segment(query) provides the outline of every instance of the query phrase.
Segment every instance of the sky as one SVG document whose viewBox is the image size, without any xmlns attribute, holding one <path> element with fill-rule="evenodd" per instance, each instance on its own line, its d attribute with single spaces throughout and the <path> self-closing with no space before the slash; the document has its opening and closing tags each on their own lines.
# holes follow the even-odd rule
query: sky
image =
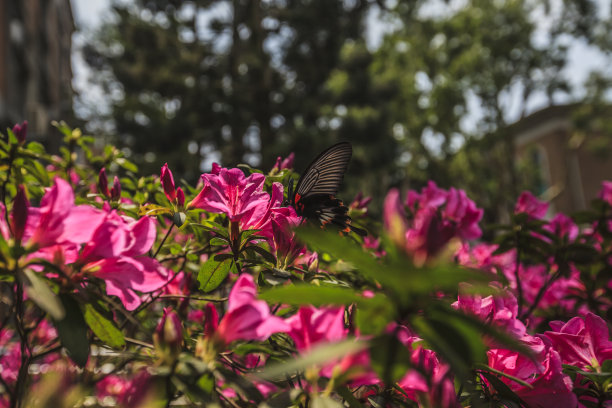
<svg viewBox="0 0 612 408">
<path fill-rule="evenodd" d="M 78 116 L 88 116 L 92 114 L 91 109 L 95 109 L 102 114 L 108 107 L 102 102 L 107 99 L 100 88 L 92 85 L 91 74 L 81 56 L 79 49 L 83 43 L 86 36 L 102 23 L 110 18 L 109 11 L 111 0 L 71 0 L 77 27 L 82 31 L 74 34 L 73 69 L 74 75 L 73 86 L 80 95 L 85 105 L 77 104 L 76 108 Z M 578 85 L 584 82 L 593 69 L 603 69 L 612 70 L 612 58 L 604 56 L 581 41 L 576 41 L 570 46 L 569 55 L 570 62 L 566 72 L 573 85 Z M 369 47 L 373 49 L 379 44 L 386 30 L 393 28 L 379 20 L 378 13 L 374 11 L 369 16 L 367 22 L 368 31 L 367 38 Z M 477 124 L 481 114 L 474 100 L 469 112 L 462 124 L 466 131 L 473 130 Z M 530 101 L 528 108 L 530 112 L 546 107 L 546 97 L 534 98 Z M 508 120 L 518 116 L 518 105 L 509 98 L 508 107 Z M 602 11 L 607 14 L 610 7 L 610 0 L 598 0 Z M 433 0 L 428 12 L 436 12 L 436 3 L 440 0 Z M 460 4 L 463 0 L 454 0 L 450 2 Z M 546 19 L 542 19 L 543 29 L 546 24 Z M 554 3 L 563 0 L 551 0 L 554 8 Z"/>
</svg>

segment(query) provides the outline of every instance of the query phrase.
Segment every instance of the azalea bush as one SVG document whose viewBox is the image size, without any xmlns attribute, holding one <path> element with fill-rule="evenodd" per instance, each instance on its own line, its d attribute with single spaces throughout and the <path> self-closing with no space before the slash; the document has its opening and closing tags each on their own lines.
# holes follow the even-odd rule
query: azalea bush
<svg viewBox="0 0 612 408">
<path fill-rule="evenodd" d="M 258 407 L 612 407 L 612 345 L 609 328 L 612 293 L 612 183 L 604 183 L 589 212 L 549 215 L 549 206 L 526 191 L 519 197 L 508 225 L 481 226 L 482 210 L 460 190 L 439 188 L 433 181 L 419 191 L 388 191 L 382 221 L 368 214 L 369 197 L 357 196 L 348 207 L 354 225 L 369 231 L 364 237 L 304 222 L 285 201 L 284 185 L 296 177 L 291 158 L 279 159 L 273 169 L 227 168 L 216 165 L 193 186 L 174 178 L 171 169 L 160 163 L 160 175 L 142 176 L 117 148 L 95 146 L 94 139 L 62 123 L 55 125 L 65 135 L 60 155 L 49 155 L 39 143 L 28 141 L 26 123 L 7 130 L 0 142 L 2 169 L 0 176 L 0 407 L 164 407 L 169 406 Z M 494 242 L 482 242 L 482 228 L 488 228 Z"/>
</svg>

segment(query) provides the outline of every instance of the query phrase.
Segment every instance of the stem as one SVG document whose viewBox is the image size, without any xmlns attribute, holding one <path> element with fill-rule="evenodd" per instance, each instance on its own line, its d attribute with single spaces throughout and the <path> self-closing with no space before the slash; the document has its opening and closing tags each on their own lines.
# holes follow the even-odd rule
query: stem
<svg viewBox="0 0 612 408">
<path fill-rule="evenodd" d="M 528 310 L 521 316 L 521 319 L 524 319 L 531 315 L 536 308 L 538 304 L 541 300 L 543 296 L 553 282 L 557 280 L 561 275 L 561 271 L 559 268 L 545 283 L 540 289 L 537 294 L 533 302 L 530 306 Z"/>
<path fill-rule="evenodd" d="M 11 224 L 9 219 L 7 203 L 6 202 L 6 187 L 10 179 L 12 171 L 12 165 L 14 160 L 15 150 L 14 145 L 10 150 L 9 154 L 8 163 L 8 167 L 5 180 L 3 181 L 2 186 L 0 191 L 2 202 L 5 208 L 5 216 L 7 225 L 10 231 L 11 229 Z M 11 233 L 12 235 L 12 230 Z"/>
<path fill-rule="evenodd" d="M 16 408 L 21 407 L 22 401 L 24 395 L 28 371 L 31 360 L 30 359 L 30 349 L 27 336 L 23 322 L 24 313 L 23 306 L 23 287 L 21 282 L 17 281 L 16 283 L 15 298 L 15 312 L 16 330 L 20 338 L 21 354 L 21 361 L 16 384 L 10 403 L 11 408 Z"/>
<path fill-rule="evenodd" d="M 518 311 L 518 315 L 521 315 L 521 311 L 523 307 L 524 303 L 524 297 L 521 283 L 519 274 L 520 268 L 521 249 L 520 249 L 518 233 L 517 231 L 516 238 L 516 247 L 517 249 L 514 274 L 516 282 L 517 288 L 517 297 Z"/>
<path fill-rule="evenodd" d="M 156 258 L 160 251 L 173 228 L 174 227 L 174 223 L 172 223 L 168 229 L 168 230 L 164 237 L 160 243 L 159 246 L 153 256 L 153 258 Z"/>
</svg>

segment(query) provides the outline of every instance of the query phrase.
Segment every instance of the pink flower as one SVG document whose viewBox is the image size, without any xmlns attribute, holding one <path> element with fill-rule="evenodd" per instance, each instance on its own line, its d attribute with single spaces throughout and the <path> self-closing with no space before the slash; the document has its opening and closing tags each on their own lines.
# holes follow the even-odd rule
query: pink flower
<svg viewBox="0 0 612 408">
<path fill-rule="evenodd" d="M 518 378 L 530 384 L 533 388 L 526 387 L 505 377 L 498 377 L 530 406 L 541 407 L 575 408 L 577 404 L 576 395 L 572 393 L 571 379 L 566 375 L 562 373 L 562 364 L 558 353 L 552 347 L 548 339 L 540 337 L 534 337 L 526 335 L 523 339 L 524 344 L 532 350 L 535 360 L 521 355 L 517 352 L 503 349 L 492 349 L 487 352 L 489 366 L 502 372 Z"/>
<path fill-rule="evenodd" d="M 372 198 L 371 196 L 364 197 L 361 190 L 355 197 L 349 206 L 349 211 L 356 211 L 362 214 L 367 214 L 368 210 L 367 206 L 371 202 Z"/>
<path fill-rule="evenodd" d="M 548 208 L 548 203 L 538 200 L 531 192 L 527 191 L 523 191 L 519 197 L 514 210 L 515 214 L 526 213 L 530 218 L 541 219 L 546 215 Z"/>
<path fill-rule="evenodd" d="M 443 218 L 452 221 L 455 226 L 457 235 L 464 240 L 478 239 L 483 234 L 477 223 L 482 219 L 484 211 L 476 207 L 475 203 L 467 197 L 465 191 L 452 188 L 448 192 L 446 199 L 446 204 L 442 212 Z"/>
<path fill-rule="evenodd" d="M 140 305 L 141 301 L 136 291 L 148 293 L 159 289 L 169 281 L 169 272 L 155 260 L 145 255 L 150 249 L 155 241 L 156 235 L 154 221 L 146 216 L 135 222 L 127 221 L 114 211 L 108 213 L 106 219 L 95 231 L 90 241 L 85 247 L 79 257 L 79 263 L 85 265 L 80 269 L 83 274 L 97 277 L 106 281 L 106 290 L 108 294 L 118 296 L 128 310 L 133 310 Z"/>
<path fill-rule="evenodd" d="M 344 325 L 344 308 L 332 307 L 323 307 L 318 309 L 312 306 L 305 306 L 300 308 L 296 314 L 285 321 L 290 327 L 288 334 L 294 340 L 296 347 L 299 351 L 309 350 L 313 345 L 324 342 L 335 342 L 344 339 L 348 332 Z"/>
<path fill-rule="evenodd" d="M 183 208 L 184 206 L 185 200 L 185 196 L 184 192 L 181 187 L 178 187 L 176 191 L 177 199 L 177 206 L 178 204 L 179 208 Z"/>
<path fill-rule="evenodd" d="M 538 308 L 544 310 L 553 307 L 560 307 L 564 310 L 569 312 L 573 310 L 576 300 L 571 296 L 577 293 L 581 293 L 585 290 L 584 285 L 580 280 L 580 271 L 574 266 L 570 264 L 570 269 L 569 276 L 556 279 L 545 291 L 538 304 Z M 519 278 L 521 283 L 524 299 L 530 303 L 535 301 L 538 293 L 544 285 L 556 271 L 557 265 L 526 265 L 519 265 Z M 509 283 L 511 288 L 517 289 L 516 278 L 514 268 L 504 268 L 503 272 Z"/>
<path fill-rule="evenodd" d="M 544 335 L 549 338 L 553 346 L 559 353 L 564 364 L 568 364 L 576 366 L 582 369 L 588 369 L 588 367 L 600 367 L 605 360 L 612 359 L 612 341 L 609 340 L 609 333 L 607 324 L 601 317 L 589 312 L 584 317 L 578 316 L 571 319 L 565 323 L 558 321 L 550 322 L 550 326 L 554 330 L 545 332 Z"/>
<path fill-rule="evenodd" d="M 384 203 L 384 227 L 386 232 L 394 243 L 399 246 L 404 246 L 405 242 L 405 236 L 407 228 L 408 228 L 406 218 L 400 198 L 400 192 L 396 189 L 391 189 L 386 196 Z"/>
<path fill-rule="evenodd" d="M 41 201 L 40 208 L 29 207 L 28 218 L 23 240 L 30 246 L 41 248 L 55 245 L 80 244 L 90 241 L 93 234 L 105 217 L 104 213 L 88 205 L 74 206 L 74 194 L 69 183 L 60 178 L 56 178 L 54 186 L 47 190 Z"/>
<path fill-rule="evenodd" d="M 289 327 L 282 319 L 271 314 L 268 306 L 266 302 L 256 300 L 256 294 L 257 290 L 251 274 L 242 274 L 235 283 L 229 295 L 228 304 L 228 311 L 221 320 L 216 331 L 217 335 L 227 344 L 237 340 L 251 340 L 262 341 L 266 339 L 271 335 L 275 333 L 288 331 Z"/>
<path fill-rule="evenodd" d="M 569 242 L 573 242 L 577 237 L 579 233 L 579 227 L 575 224 L 571 218 L 561 213 L 557 213 L 549 222 L 549 223 L 543 226 L 543 229 L 552 233 L 556 235 L 561 238 L 566 237 Z"/>
<path fill-rule="evenodd" d="M 292 169 L 293 167 L 295 155 L 292 151 L 284 160 L 281 156 L 278 156 L 275 164 L 272 170 L 274 171 L 275 170 L 279 171 L 285 169 Z"/>
<path fill-rule="evenodd" d="M 398 333 L 398 339 L 407 347 L 412 349 L 411 358 L 411 362 L 414 368 L 408 371 L 404 377 L 398 382 L 398 386 L 414 401 L 421 401 L 424 397 L 429 401 L 428 405 L 444 407 L 459 407 L 456 397 L 452 374 L 448 365 L 441 363 L 434 352 L 417 345 L 422 340 L 402 328 Z"/>
<path fill-rule="evenodd" d="M 419 262 L 423 262 L 440 251 L 452 238 L 457 237 L 466 240 L 480 238 L 481 232 L 478 223 L 482 217 L 483 210 L 477 208 L 474 202 L 467 197 L 464 191 L 451 188 L 448 192 L 437 187 L 431 180 L 420 194 L 410 190 L 407 195 L 406 204 L 411 212 L 409 216 L 410 223 L 407 222 L 399 197 L 399 192 L 394 189 L 390 190 L 384 203 L 384 213 L 385 229 L 393 241 L 415 257 Z"/>
<path fill-rule="evenodd" d="M 518 320 L 518 304 L 516 298 L 508 291 L 500 289 L 498 294 L 483 297 L 480 295 L 468 295 L 464 294 L 470 285 L 463 282 L 460 286 L 458 301 L 452 304 L 454 308 L 459 309 L 477 316 L 485 322 L 494 324 L 499 327 L 507 330 L 518 338 L 521 338 L 526 332 L 525 324 Z"/>
<path fill-rule="evenodd" d="M 217 330 L 219 323 L 219 318 L 217 310 L 213 303 L 207 303 L 205 307 L 204 314 L 203 319 L 204 317 L 204 328 L 203 333 L 205 337 L 211 337 Z"/>
<path fill-rule="evenodd" d="M 166 162 L 161 169 L 161 183 L 165 194 L 168 200 L 172 203 L 174 203 L 176 199 L 176 194 L 175 185 L 172 173 L 169 169 Z"/>
<path fill-rule="evenodd" d="M 205 187 L 209 189 L 207 196 L 202 200 L 197 201 L 198 207 L 211 212 L 218 213 L 225 213 L 232 222 L 237 221 L 243 224 L 248 222 L 254 218 L 259 219 L 261 214 L 265 212 L 269 199 L 268 194 L 263 191 L 263 184 L 265 180 L 265 176 L 258 173 L 253 173 L 249 177 L 245 177 L 243 172 L 238 168 L 229 169 L 221 168 L 217 174 L 211 173 L 202 175 Z"/>
<path fill-rule="evenodd" d="M 299 255 L 305 251 L 305 246 L 299 243 L 291 229 L 299 224 L 302 218 L 297 215 L 292 207 L 283 207 L 274 209 L 270 213 L 271 236 L 268 241 L 277 258 L 277 266 L 284 269 L 293 264 Z M 265 230 L 262 235 L 268 235 Z"/>
<path fill-rule="evenodd" d="M 115 398 L 121 407 L 141 407 L 144 402 L 149 401 L 156 392 L 153 379 L 146 369 L 142 369 L 130 379 L 114 375 L 110 375 L 105 377 L 96 384 L 96 396 L 101 399 L 109 396 Z"/>
<path fill-rule="evenodd" d="M 0 331 L 0 350 L 3 350 L 0 354 L 0 377 L 5 382 L 11 385 L 15 383 L 18 377 L 19 369 L 21 365 L 21 354 L 20 343 L 17 341 L 13 341 L 13 332 L 5 329 Z"/>
<path fill-rule="evenodd" d="M 161 354 L 163 358 L 170 362 L 173 362 L 181 351 L 183 343 L 183 328 L 180 320 L 176 312 L 169 307 L 164 309 L 162 318 L 159 321 L 153 336 L 155 346 L 157 351 Z"/>
<path fill-rule="evenodd" d="M 603 181 L 602 183 L 602 187 L 599 194 L 599 198 L 606 202 L 610 205 L 612 205 L 612 182 L 610 181 Z"/>
</svg>

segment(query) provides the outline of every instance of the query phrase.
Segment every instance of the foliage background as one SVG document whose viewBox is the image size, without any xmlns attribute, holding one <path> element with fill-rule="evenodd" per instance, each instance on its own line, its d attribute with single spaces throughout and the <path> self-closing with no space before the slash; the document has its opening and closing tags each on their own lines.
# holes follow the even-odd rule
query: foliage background
<svg viewBox="0 0 612 408">
<path fill-rule="evenodd" d="M 319 151 L 339 140 L 350 140 L 356 149 L 345 187 L 349 197 L 359 190 L 378 197 L 391 186 L 420 187 L 430 178 L 442 186 L 463 188 L 486 209 L 490 222 L 508 210 L 517 193 L 538 183 L 526 172 L 519 175 L 513 159 L 513 137 L 507 126 L 537 109 L 556 104 L 581 103 L 587 106 L 576 123 L 578 129 L 592 128 L 596 118 L 598 130 L 610 128 L 597 106 L 605 102 L 609 71 L 593 72 L 586 83 L 578 83 L 569 69 L 571 47 L 577 43 L 607 58 L 611 46 L 607 4 L 591 0 L 425 1 L 259 1 L 134 1 L 113 4 L 113 17 L 90 37 L 82 52 L 97 81 L 112 102 L 106 116 L 94 115 L 97 130 L 112 129 L 108 136 L 147 172 L 156 171 L 158 158 L 168 162 L 182 178 L 192 181 L 215 160 L 229 166 L 244 162 L 269 169 L 279 155 L 299 151 L 295 169 L 302 169 Z M 378 45 L 368 40 L 373 19 L 383 32 Z M 381 202 L 375 199 L 374 211 L 379 213 Z"/>
</svg>

